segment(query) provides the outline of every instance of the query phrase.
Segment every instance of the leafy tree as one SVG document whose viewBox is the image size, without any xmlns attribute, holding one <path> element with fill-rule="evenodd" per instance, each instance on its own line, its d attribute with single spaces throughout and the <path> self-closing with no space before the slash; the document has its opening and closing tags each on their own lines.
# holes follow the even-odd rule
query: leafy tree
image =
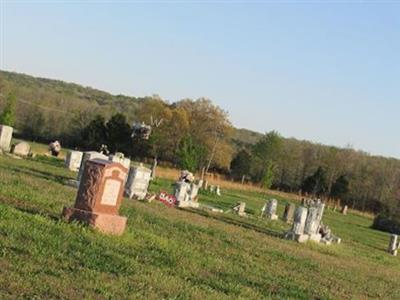
<svg viewBox="0 0 400 300">
<path fill-rule="evenodd" d="M 255 180 L 259 182 L 261 181 L 263 186 L 269 188 L 273 182 L 278 161 L 281 154 L 282 146 L 282 139 L 280 135 L 276 131 L 272 131 L 264 135 L 264 136 L 258 143 L 254 145 L 252 153 L 253 153 L 254 158 L 252 161 L 252 174 Z"/>
<path fill-rule="evenodd" d="M 195 143 L 191 137 L 187 136 L 188 137 L 184 138 L 178 151 L 179 163 L 180 168 L 188 170 L 194 172 L 199 168 L 199 164 L 203 157 L 205 152 L 203 147 L 200 145 Z"/>
<path fill-rule="evenodd" d="M 127 155 L 130 151 L 131 145 L 132 144 L 131 139 L 131 134 L 132 130 L 128 123 L 127 124 L 126 118 L 123 114 L 117 113 L 111 117 L 111 118 L 107 123 L 105 127 L 106 133 L 106 143 L 109 149 L 112 153 L 117 152 L 122 152 Z"/>
<path fill-rule="evenodd" d="M 102 144 L 107 144 L 107 128 L 105 124 L 105 120 L 103 116 L 97 115 L 83 130 L 81 134 L 81 142 L 84 148 L 94 150 L 99 150 Z"/>
<path fill-rule="evenodd" d="M 231 173 L 235 179 L 239 179 L 243 176 L 245 175 L 249 175 L 251 168 L 251 156 L 249 152 L 243 149 L 243 150 L 239 151 L 235 157 L 232 161 L 230 166 L 231 172 Z"/>
<path fill-rule="evenodd" d="M 272 186 L 274 178 L 274 163 L 270 160 L 269 159 L 266 163 L 266 165 L 264 173 L 262 180 L 262 187 L 265 188 L 269 189 Z"/>
<path fill-rule="evenodd" d="M 9 93 L 6 100 L 6 104 L 1 115 L 0 116 L 0 124 L 6 125 L 9 126 L 14 126 L 15 120 L 15 112 L 16 102 L 16 98 L 15 94 L 11 93 Z"/>
<path fill-rule="evenodd" d="M 327 191 L 327 186 L 326 173 L 320 166 L 315 173 L 311 176 L 307 177 L 303 183 L 302 187 L 302 191 L 304 192 L 311 193 L 318 196 L 323 194 Z"/>
<path fill-rule="evenodd" d="M 349 182 L 346 176 L 345 175 L 341 175 L 335 182 L 332 186 L 330 194 L 333 197 L 338 198 L 342 198 L 348 193 L 349 189 Z"/>
</svg>

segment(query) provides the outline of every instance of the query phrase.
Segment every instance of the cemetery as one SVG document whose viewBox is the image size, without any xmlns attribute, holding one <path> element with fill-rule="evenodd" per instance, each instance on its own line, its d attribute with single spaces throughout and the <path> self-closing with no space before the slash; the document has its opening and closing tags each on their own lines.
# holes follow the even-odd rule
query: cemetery
<svg viewBox="0 0 400 300">
<path fill-rule="evenodd" d="M 121 153 L 110 154 L 91 151 L 63 150 L 62 154 L 52 155 L 44 144 L 42 153 L 33 153 L 29 142 L 12 143 L 7 130 L 3 128 L 6 132 L 2 138 L 2 154 L 0 158 L 0 226 L 1 272 L 9 274 L 8 278 L 0 284 L 0 293 L 11 295 L 17 294 L 27 298 L 54 298 L 61 293 L 66 297 L 91 298 L 200 298 L 227 299 L 238 298 L 251 299 L 272 298 L 329 299 L 378 298 L 395 299 L 400 297 L 400 260 L 396 256 L 400 246 L 399 237 L 371 229 L 372 218 L 343 207 L 338 211 L 319 200 L 308 198 L 301 201 L 289 194 L 280 195 L 255 191 L 228 188 L 185 170 L 174 180 L 161 177 L 151 178 L 151 166 L 132 161 Z M 15 154 L 24 159 L 15 159 Z M 143 130 L 146 137 L 149 130 Z"/>
</svg>

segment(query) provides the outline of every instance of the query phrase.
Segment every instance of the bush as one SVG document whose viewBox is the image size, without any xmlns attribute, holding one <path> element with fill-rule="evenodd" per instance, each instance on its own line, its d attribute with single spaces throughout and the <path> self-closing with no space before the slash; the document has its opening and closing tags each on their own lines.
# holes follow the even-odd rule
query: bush
<svg viewBox="0 0 400 300">
<path fill-rule="evenodd" d="M 395 215 L 396 214 L 391 214 L 388 212 L 383 212 L 379 214 L 378 214 L 375 219 L 372 228 L 388 232 L 395 234 L 400 234 L 400 217 Z"/>
</svg>

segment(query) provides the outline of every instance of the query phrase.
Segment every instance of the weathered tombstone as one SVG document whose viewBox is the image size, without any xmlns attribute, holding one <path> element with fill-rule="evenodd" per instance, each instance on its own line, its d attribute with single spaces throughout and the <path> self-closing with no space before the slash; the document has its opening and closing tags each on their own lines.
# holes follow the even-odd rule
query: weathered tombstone
<svg viewBox="0 0 400 300">
<path fill-rule="evenodd" d="M 210 184 L 209 189 L 211 193 L 215 193 L 216 187 L 217 186 L 211 185 Z"/>
<path fill-rule="evenodd" d="M 217 186 L 216 189 L 216 194 L 219 196 L 221 196 L 220 187 L 221 186 Z"/>
<path fill-rule="evenodd" d="M 313 206 L 308 209 L 308 212 L 306 220 L 304 229 L 304 233 L 308 235 L 310 240 L 319 242 L 321 240 L 321 236 L 318 232 L 319 227 L 318 216 L 318 208 Z"/>
<path fill-rule="evenodd" d="M 317 209 L 317 220 L 318 226 L 321 224 L 323 215 L 325 209 L 325 205 L 324 203 L 320 203 L 316 205 Z"/>
<path fill-rule="evenodd" d="M 278 203 L 276 199 L 271 199 L 264 205 L 263 210 L 263 217 L 265 217 L 268 219 L 273 220 L 277 220 L 278 218 L 277 213 L 276 215 L 277 207 Z"/>
<path fill-rule="evenodd" d="M 31 151 L 31 149 L 30 145 L 26 142 L 20 142 L 12 146 L 12 153 L 19 156 L 23 156 L 25 157 L 29 155 Z"/>
<path fill-rule="evenodd" d="M 293 239 L 301 243 L 304 242 L 308 241 L 309 236 L 305 234 L 304 233 L 306 218 L 307 220 L 308 209 L 305 207 L 299 206 L 295 211 L 294 222 L 292 228 Z"/>
<path fill-rule="evenodd" d="M 245 210 L 246 204 L 245 202 L 240 202 L 232 209 L 240 216 L 246 216 Z"/>
<path fill-rule="evenodd" d="M 122 164 L 123 166 L 129 170 L 130 168 L 130 164 L 131 162 L 129 158 L 125 158 L 124 154 L 119 152 L 116 153 L 108 156 L 110 161 Z"/>
<path fill-rule="evenodd" d="M 95 159 L 86 161 L 83 175 L 82 176 L 74 207 L 72 208 L 64 208 L 63 213 L 64 218 L 69 221 L 76 220 L 80 221 L 105 233 L 114 234 L 118 235 L 122 234 L 126 226 L 127 218 L 118 215 L 123 196 L 124 184 L 127 174 L 127 169 L 120 164 L 111 162 L 106 160 Z"/>
<path fill-rule="evenodd" d="M 2 150 L 5 152 L 9 152 L 11 148 L 11 144 L 13 129 L 12 127 L 4 125 L 0 125 L 0 150 Z"/>
<path fill-rule="evenodd" d="M 82 157 L 81 164 L 79 170 L 79 172 L 77 178 L 77 185 L 79 185 L 79 183 L 83 175 L 86 162 L 86 161 L 95 159 L 108 160 L 108 157 L 105 155 L 101 153 L 94 151 L 93 151 L 84 152 L 84 153 Z"/>
<path fill-rule="evenodd" d="M 79 168 L 81 164 L 83 153 L 84 152 L 78 151 L 69 151 L 67 154 L 65 162 L 67 168 L 72 171 L 79 171 Z"/>
<path fill-rule="evenodd" d="M 204 180 L 202 179 L 199 180 L 197 186 L 198 184 L 199 189 L 202 189 L 204 184 Z"/>
<path fill-rule="evenodd" d="M 174 195 L 176 198 L 178 205 L 178 206 L 183 207 L 189 202 L 189 198 L 190 184 L 186 182 L 182 181 L 179 181 L 175 183 L 175 188 Z"/>
<path fill-rule="evenodd" d="M 394 256 L 397 256 L 399 246 L 398 245 L 398 235 L 392 234 L 390 237 L 389 245 L 388 250 L 388 252 Z"/>
<path fill-rule="evenodd" d="M 136 167 L 131 167 L 129 171 L 129 176 L 125 188 L 125 194 L 130 198 L 128 199 L 136 198 L 139 200 L 145 199 L 149 185 L 151 177 L 151 170 L 145 167 L 141 164 L 140 166 Z"/>
<path fill-rule="evenodd" d="M 341 213 L 344 215 L 347 215 L 348 207 L 346 204 L 342 209 Z"/>
<path fill-rule="evenodd" d="M 190 187 L 189 196 L 189 201 L 193 201 L 191 202 L 197 201 L 198 192 L 200 187 L 199 186 L 199 185 L 192 183 Z"/>
<path fill-rule="evenodd" d="M 285 207 L 284 214 L 283 213 L 283 218 L 284 222 L 288 223 L 292 223 L 293 221 L 295 209 L 295 205 L 291 203 L 287 203 Z"/>
</svg>

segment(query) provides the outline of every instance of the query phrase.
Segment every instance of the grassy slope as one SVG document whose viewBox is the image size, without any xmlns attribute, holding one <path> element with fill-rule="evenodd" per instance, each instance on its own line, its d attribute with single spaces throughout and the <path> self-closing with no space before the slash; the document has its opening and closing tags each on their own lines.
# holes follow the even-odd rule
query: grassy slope
<svg viewBox="0 0 400 300">
<path fill-rule="evenodd" d="M 78 224 L 67 224 L 59 218 L 64 205 L 73 205 L 76 190 L 63 184 L 67 178 L 74 178 L 75 174 L 64 169 L 61 161 L 40 157 L 34 160 L 16 160 L 0 155 L 0 298 L 38 298 L 105 299 L 109 298 L 186 299 L 202 299 L 321 298 L 327 299 L 368 298 L 400 299 L 400 259 L 384 253 L 389 240 L 387 234 L 370 229 L 371 219 L 353 215 L 344 216 L 328 210 L 324 219 L 343 240 L 343 244 L 329 247 L 310 243 L 305 245 L 283 240 L 274 235 L 288 227 L 280 221 L 274 223 L 263 221 L 252 215 L 246 219 L 227 214 L 198 213 L 168 208 L 157 202 L 149 204 L 125 200 L 120 213 L 129 217 L 127 232 L 121 237 L 106 236 Z M 226 209 L 238 201 L 246 201 L 249 213 L 258 214 L 267 196 L 254 192 L 226 190 L 221 198 L 206 194 L 200 195 L 203 202 Z M 151 187 L 154 191 L 169 189 L 171 182 L 160 179 Z M 279 209 L 281 214 L 285 200 L 279 199 Z"/>
</svg>

